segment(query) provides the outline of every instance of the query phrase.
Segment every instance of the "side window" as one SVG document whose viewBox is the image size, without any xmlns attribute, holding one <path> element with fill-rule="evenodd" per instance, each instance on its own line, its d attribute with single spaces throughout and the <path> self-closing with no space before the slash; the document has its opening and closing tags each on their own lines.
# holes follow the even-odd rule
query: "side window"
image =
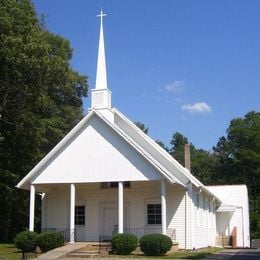
<svg viewBox="0 0 260 260">
<path fill-rule="evenodd" d="M 85 206 L 75 206 L 75 225 L 85 225 Z"/>
<path fill-rule="evenodd" d="M 147 224 L 150 225 L 154 225 L 161 224 L 161 204 L 147 204 Z"/>
</svg>

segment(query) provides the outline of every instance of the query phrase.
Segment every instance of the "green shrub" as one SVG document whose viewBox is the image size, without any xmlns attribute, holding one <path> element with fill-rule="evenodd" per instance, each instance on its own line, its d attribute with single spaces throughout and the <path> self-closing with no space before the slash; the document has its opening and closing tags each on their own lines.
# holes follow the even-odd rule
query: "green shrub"
<svg viewBox="0 0 260 260">
<path fill-rule="evenodd" d="M 61 233 L 57 233 L 47 232 L 46 233 L 42 233 L 37 236 L 37 238 L 36 242 L 39 247 L 41 251 L 41 252 L 45 252 L 50 250 L 64 245 L 64 238 L 62 234 Z"/>
<path fill-rule="evenodd" d="M 136 236 L 132 234 L 117 234 L 112 237 L 112 249 L 113 253 L 121 255 L 127 255 L 129 254 L 137 248 L 138 244 L 138 240 Z"/>
<path fill-rule="evenodd" d="M 161 234 L 148 234 L 150 235 L 145 235 L 141 238 L 139 242 L 141 251 L 143 251 L 145 255 L 156 256 L 164 255 L 170 250 L 172 246 L 172 242 L 170 238 L 168 236 Z"/>
<path fill-rule="evenodd" d="M 15 247 L 21 250 L 22 250 L 23 253 L 32 252 L 34 252 L 36 248 L 36 242 L 37 234 L 36 232 L 28 231 L 25 231 L 18 233 L 15 238 L 14 243 L 15 243 Z"/>
</svg>

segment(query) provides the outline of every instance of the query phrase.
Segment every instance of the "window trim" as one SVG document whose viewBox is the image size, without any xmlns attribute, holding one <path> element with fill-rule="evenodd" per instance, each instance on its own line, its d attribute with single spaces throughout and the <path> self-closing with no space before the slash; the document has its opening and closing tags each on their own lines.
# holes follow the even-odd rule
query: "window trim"
<svg viewBox="0 0 260 260">
<path fill-rule="evenodd" d="M 86 224 L 86 205 L 78 204 L 75 205 L 75 209 L 74 222 L 75 226 L 85 226 Z M 77 208 L 78 209 L 80 207 L 84 207 L 84 214 L 78 214 Z M 82 222 L 82 224 L 78 222 L 79 218 L 78 220 L 77 217 L 81 217 L 83 216 L 85 217 L 81 219 L 84 219 L 84 225 Z"/>
<path fill-rule="evenodd" d="M 146 226 L 152 227 L 153 226 L 161 226 L 162 224 L 162 213 L 161 202 L 155 201 L 151 202 L 153 201 L 148 201 L 150 202 L 146 202 L 145 212 L 146 220 Z M 148 206 L 150 205 L 160 205 L 160 223 L 152 223 L 148 223 L 149 219 L 148 214 Z M 155 212 L 154 214 L 155 216 L 159 214 Z M 156 222 L 156 216 L 155 218 L 155 222 Z M 157 217 L 158 219 L 158 216 Z"/>
</svg>

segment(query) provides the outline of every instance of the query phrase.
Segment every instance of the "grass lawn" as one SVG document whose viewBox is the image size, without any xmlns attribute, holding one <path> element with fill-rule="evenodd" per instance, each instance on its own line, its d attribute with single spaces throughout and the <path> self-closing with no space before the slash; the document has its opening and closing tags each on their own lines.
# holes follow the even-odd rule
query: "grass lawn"
<svg viewBox="0 0 260 260">
<path fill-rule="evenodd" d="M 15 248 L 14 244 L 0 244 L 0 260 L 18 259 L 22 259 L 22 253 L 16 248 Z M 35 256 L 35 254 L 30 253 L 29 255 L 28 253 L 28 258 L 34 258 Z"/>
<path fill-rule="evenodd" d="M 182 252 L 176 252 L 164 257 L 166 259 L 201 259 L 206 257 L 207 256 L 214 254 L 214 253 L 222 251 L 222 249 L 218 248 L 205 248 L 207 249 L 202 249 L 197 251 L 193 251 L 187 252 L 186 251 Z"/>
<path fill-rule="evenodd" d="M 108 257 L 115 258 L 125 258 L 129 259 L 129 258 L 133 259 L 138 258 L 141 260 L 142 259 L 201 259 L 211 255 L 217 252 L 219 252 L 223 250 L 219 248 L 205 248 L 207 249 L 203 249 L 196 251 L 191 251 L 189 252 L 185 251 L 181 251 L 175 252 L 165 256 L 151 256 L 137 255 L 119 256 L 111 255 Z"/>
</svg>

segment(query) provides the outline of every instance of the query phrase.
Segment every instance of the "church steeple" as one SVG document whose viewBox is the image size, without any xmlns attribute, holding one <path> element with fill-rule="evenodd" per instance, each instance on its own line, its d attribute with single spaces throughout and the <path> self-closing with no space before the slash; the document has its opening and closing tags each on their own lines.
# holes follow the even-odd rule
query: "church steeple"
<svg viewBox="0 0 260 260">
<path fill-rule="evenodd" d="M 107 78 L 106 67 L 105 50 L 104 43 L 103 24 L 103 17 L 107 15 L 102 12 L 102 9 L 100 15 L 96 15 L 99 17 L 100 17 L 100 31 L 99 42 L 98 57 L 97 66 L 96 83 L 95 88 L 98 89 L 102 89 L 107 88 Z"/>
<path fill-rule="evenodd" d="M 102 9 L 99 15 L 96 16 L 100 17 L 100 32 L 99 39 L 98 58 L 97 63 L 96 82 L 95 89 L 92 89 L 92 99 L 91 108 L 100 109 L 106 109 L 106 108 L 110 109 L 111 107 L 111 93 L 109 89 L 108 90 L 107 81 L 106 63 L 105 54 L 104 38 L 103 27 L 103 17 L 107 15 L 102 12 Z"/>
</svg>

